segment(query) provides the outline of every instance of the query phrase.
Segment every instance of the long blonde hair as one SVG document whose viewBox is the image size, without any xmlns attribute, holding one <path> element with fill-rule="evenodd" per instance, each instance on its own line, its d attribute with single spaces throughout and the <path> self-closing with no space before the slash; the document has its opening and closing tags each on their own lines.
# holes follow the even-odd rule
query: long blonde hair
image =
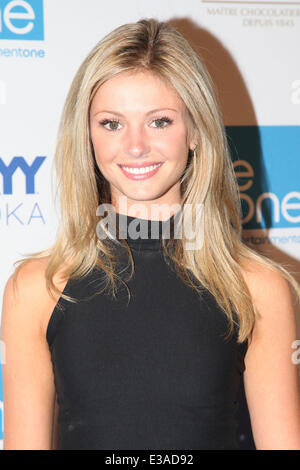
<svg viewBox="0 0 300 470">
<path fill-rule="evenodd" d="M 175 89 L 185 104 L 189 115 L 189 135 L 194 135 L 198 143 L 197 150 L 189 155 L 188 164 L 181 183 L 182 205 L 189 204 L 193 209 L 202 204 L 204 220 L 204 236 L 202 249 L 188 250 L 183 249 L 186 239 L 178 239 L 172 252 L 164 242 L 164 251 L 174 262 L 183 281 L 199 292 L 193 277 L 212 294 L 229 319 L 229 336 L 234 330 L 234 311 L 237 315 L 239 327 L 238 341 L 242 342 L 249 337 L 254 325 L 255 318 L 259 313 L 253 304 L 249 290 L 241 274 L 240 266 L 249 259 L 280 273 L 290 284 L 300 299 L 300 287 L 290 273 L 282 266 L 246 246 L 242 240 L 242 219 L 240 197 L 215 91 L 209 75 L 199 57 L 185 38 L 169 24 L 151 18 L 120 26 L 102 39 L 93 49 L 81 65 L 71 85 L 63 110 L 59 129 L 55 159 L 57 183 L 57 192 L 60 196 L 61 219 L 57 240 L 50 249 L 29 255 L 33 258 L 51 255 L 45 273 L 47 288 L 52 295 L 54 291 L 71 302 L 77 300 L 62 293 L 53 282 L 54 274 L 66 263 L 64 274 L 66 278 L 81 278 L 97 266 L 105 273 L 106 283 L 103 290 L 110 289 L 115 296 L 117 278 L 124 282 L 115 268 L 115 254 L 107 242 L 97 237 L 96 226 L 99 221 L 96 211 L 99 204 L 111 202 L 108 184 L 97 167 L 90 138 L 89 113 L 91 102 L 99 87 L 106 81 L 120 73 L 127 71 L 150 71 Z M 133 259 L 130 255 L 132 276 L 134 271 Z"/>
</svg>

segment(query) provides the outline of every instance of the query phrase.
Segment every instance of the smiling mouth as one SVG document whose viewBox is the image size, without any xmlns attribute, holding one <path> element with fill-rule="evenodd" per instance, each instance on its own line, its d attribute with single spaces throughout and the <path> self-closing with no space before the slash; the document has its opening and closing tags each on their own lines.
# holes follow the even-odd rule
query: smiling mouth
<svg viewBox="0 0 300 470">
<path fill-rule="evenodd" d="M 141 175 L 149 173 L 160 167 L 163 164 L 161 163 L 157 163 L 159 164 L 148 166 L 146 166 L 141 168 L 133 167 L 129 167 L 121 165 L 119 165 L 123 170 L 131 174 L 136 175 Z"/>
</svg>

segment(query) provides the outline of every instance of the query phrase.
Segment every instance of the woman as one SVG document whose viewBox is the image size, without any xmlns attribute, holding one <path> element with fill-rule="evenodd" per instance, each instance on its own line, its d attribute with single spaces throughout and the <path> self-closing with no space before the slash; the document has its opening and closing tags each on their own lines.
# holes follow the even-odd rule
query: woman
<svg viewBox="0 0 300 470">
<path fill-rule="evenodd" d="M 143 19 L 135 23 L 120 26 L 99 42 L 82 64 L 72 83 L 62 115 L 56 154 L 56 166 L 60 192 L 62 217 L 57 241 L 50 249 L 24 260 L 7 282 L 3 301 L 2 338 L 6 345 L 6 363 L 3 368 L 4 390 L 4 449 L 236 449 L 236 396 L 242 372 L 255 442 L 257 449 L 300 449 L 300 410 L 296 365 L 292 360 L 292 344 L 297 335 L 290 286 L 299 300 L 300 289 L 293 277 L 281 266 L 246 247 L 241 240 L 241 217 L 239 196 L 222 122 L 211 81 L 200 59 L 182 36 L 167 24 L 151 19 Z M 188 237 L 182 226 L 189 232 L 196 222 L 195 238 Z M 135 237 L 139 230 L 145 232 L 143 237 Z M 151 237 L 153 226 L 159 237 Z M 123 236 L 124 226 L 130 230 Z M 166 225 L 170 233 L 165 237 Z"/>
</svg>

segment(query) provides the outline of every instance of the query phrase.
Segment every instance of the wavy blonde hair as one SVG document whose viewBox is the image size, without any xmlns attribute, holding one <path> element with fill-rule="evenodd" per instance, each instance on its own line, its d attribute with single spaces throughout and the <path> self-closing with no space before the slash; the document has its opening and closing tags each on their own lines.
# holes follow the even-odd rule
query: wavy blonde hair
<svg viewBox="0 0 300 470">
<path fill-rule="evenodd" d="M 122 25 L 103 38 L 93 49 L 81 65 L 71 85 L 63 110 L 59 129 L 55 159 L 57 183 L 57 192 L 60 196 L 61 220 L 57 239 L 51 248 L 28 256 L 35 258 L 51 255 L 45 273 L 47 287 L 52 296 L 54 291 L 69 301 L 77 301 L 59 290 L 53 282 L 54 275 L 63 265 L 65 278 L 78 278 L 88 274 L 96 265 L 104 272 L 106 281 L 104 290 L 109 289 L 115 297 L 117 279 L 124 281 L 116 269 L 116 255 L 107 242 L 97 237 L 96 226 L 99 221 L 96 211 L 99 204 L 111 202 L 108 183 L 101 174 L 96 164 L 90 135 L 89 116 L 91 102 L 99 87 L 106 81 L 120 73 L 128 71 L 150 71 L 168 84 L 173 86 L 185 104 L 189 115 L 188 135 L 193 135 L 198 143 L 197 150 L 190 153 L 187 166 L 181 181 L 182 206 L 189 204 L 193 209 L 203 203 L 204 229 L 203 249 L 184 250 L 185 238 L 178 239 L 172 251 L 169 243 L 163 243 L 164 253 L 174 261 L 179 274 L 183 281 L 200 292 L 192 276 L 212 294 L 229 319 L 229 336 L 233 332 L 235 321 L 233 313 L 237 314 L 239 327 L 238 342 L 246 340 L 253 329 L 255 318 L 259 313 L 253 304 L 249 290 L 241 274 L 240 266 L 248 260 L 264 265 L 281 274 L 293 287 L 299 300 L 300 287 L 291 274 L 282 266 L 246 246 L 242 240 L 242 219 L 240 197 L 223 124 L 212 81 L 201 60 L 186 39 L 174 28 L 165 22 L 144 18 L 137 22 Z M 134 271 L 133 259 L 127 244 L 124 239 L 122 243 L 127 247 L 131 263 L 131 277 Z"/>
</svg>

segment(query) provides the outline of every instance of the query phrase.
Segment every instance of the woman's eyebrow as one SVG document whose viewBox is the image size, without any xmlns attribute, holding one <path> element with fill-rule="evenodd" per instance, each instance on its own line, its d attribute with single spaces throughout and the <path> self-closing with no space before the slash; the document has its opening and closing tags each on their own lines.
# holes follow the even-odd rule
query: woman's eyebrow
<svg viewBox="0 0 300 470">
<path fill-rule="evenodd" d="M 146 116 L 160 111 L 169 110 L 176 112 L 178 112 L 179 111 L 173 108 L 156 108 L 146 113 Z M 121 117 L 124 117 L 123 114 L 120 113 L 116 111 L 110 110 L 101 110 L 94 113 L 93 117 L 100 113 L 108 113 L 117 115 Z"/>
</svg>

